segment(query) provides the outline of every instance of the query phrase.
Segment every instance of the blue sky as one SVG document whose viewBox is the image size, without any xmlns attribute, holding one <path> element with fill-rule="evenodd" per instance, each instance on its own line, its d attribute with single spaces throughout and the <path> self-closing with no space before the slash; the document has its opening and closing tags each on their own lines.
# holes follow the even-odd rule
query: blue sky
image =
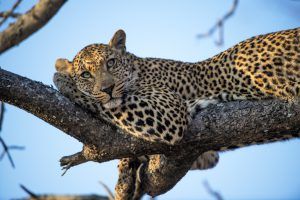
<svg viewBox="0 0 300 200">
<path fill-rule="evenodd" d="M 43 28 L 19 45 L 0 56 L 0 64 L 2 68 L 47 84 L 52 84 L 52 78 L 55 60 L 61 57 L 72 59 L 76 52 L 85 46 L 92 43 L 107 43 L 115 31 L 120 28 L 124 29 L 127 34 L 127 50 L 141 57 L 159 57 L 187 61 L 198 61 L 210 57 L 251 36 L 300 26 L 300 1 L 261 0 L 247 0 L 241 1 L 234 16 L 225 23 L 225 44 L 221 47 L 215 46 L 213 38 L 199 40 L 194 36 L 209 29 L 216 20 L 222 16 L 231 5 L 232 1 L 203 0 L 199 1 L 195 0 L 183 1 L 176 0 L 130 1 L 103 1 L 91 0 L 89 1 L 68 1 L 54 18 Z M 3 130 L 0 134 L 8 144 L 25 145 L 26 151 L 11 151 L 17 169 L 12 169 L 6 156 L 0 163 L 0 199 L 16 198 L 26 196 L 19 186 L 20 182 L 36 193 L 77 194 L 87 194 L 91 193 L 106 194 L 102 187 L 98 184 L 99 180 L 104 181 L 112 190 L 117 179 L 117 161 L 113 161 L 99 164 L 90 162 L 71 169 L 65 176 L 61 177 L 61 172 L 58 161 L 62 156 L 72 154 L 80 150 L 82 146 L 79 142 L 32 115 L 15 107 L 7 105 L 5 115 Z M 221 193 L 225 199 L 300 199 L 300 161 L 299 157 L 300 149 L 300 140 L 293 140 L 285 142 L 249 147 L 221 154 L 220 163 L 213 170 L 189 172 L 170 192 L 157 199 L 212 199 L 203 187 L 203 181 L 207 180 L 213 188 Z M 26 10 L 36 1 L 28 0 L 22 2 L 18 11 Z M 1 0 L 0 5 L 0 11 L 11 7 L 11 2 Z"/>
</svg>

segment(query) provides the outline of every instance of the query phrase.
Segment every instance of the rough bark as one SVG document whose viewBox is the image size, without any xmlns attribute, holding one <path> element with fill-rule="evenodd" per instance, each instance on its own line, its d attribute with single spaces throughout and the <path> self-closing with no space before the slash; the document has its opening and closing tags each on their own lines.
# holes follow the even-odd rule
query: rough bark
<svg viewBox="0 0 300 200">
<path fill-rule="evenodd" d="M 41 0 L 27 12 L 19 17 L 18 18 L 15 23 L 11 24 L 7 29 L 0 33 L 0 54 L 12 47 L 18 44 L 38 30 L 46 24 L 58 11 L 62 7 L 66 0 Z"/>
<path fill-rule="evenodd" d="M 114 159 L 118 159 L 126 157 L 134 157 L 149 154 L 163 154 L 167 157 L 159 156 L 153 156 L 150 161 L 148 166 L 145 167 L 145 181 L 143 182 L 146 192 L 152 196 L 154 196 L 164 193 L 174 186 L 188 171 L 192 163 L 198 155 L 209 150 L 216 150 L 226 146 L 227 147 L 235 148 L 242 144 L 251 144 L 265 140 L 280 138 L 288 133 L 296 137 L 299 136 L 300 122 L 300 105 L 297 103 L 289 103 L 276 100 L 254 101 L 241 101 L 225 103 L 221 103 L 215 106 L 211 106 L 199 113 L 190 125 L 183 141 L 176 145 L 172 146 L 168 146 L 164 144 L 147 142 L 128 135 L 113 126 L 106 123 L 97 117 L 75 105 L 53 88 L 40 83 L 0 69 L 0 100 L 9 103 L 25 110 L 33 114 L 54 126 L 83 143 L 85 148 L 74 156 L 68 156 L 61 159 L 62 165 L 69 167 L 88 161 L 104 162 Z"/>
</svg>

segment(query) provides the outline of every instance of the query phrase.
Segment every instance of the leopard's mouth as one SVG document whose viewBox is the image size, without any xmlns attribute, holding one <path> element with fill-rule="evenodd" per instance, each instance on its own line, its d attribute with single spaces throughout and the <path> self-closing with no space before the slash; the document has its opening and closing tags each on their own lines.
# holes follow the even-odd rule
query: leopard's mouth
<svg viewBox="0 0 300 200">
<path fill-rule="evenodd" d="M 114 92 L 115 84 L 112 85 L 107 88 L 100 90 L 103 92 L 107 94 L 108 96 L 109 94 L 110 99 L 105 103 L 103 103 L 103 106 L 108 109 L 115 108 L 121 105 L 122 101 L 122 98 L 118 97 L 114 97 Z"/>
<path fill-rule="evenodd" d="M 85 91 L 81 91 L 84 95 L 88 96 L 98 101 L 100 101 L 103 106 L 104 107 L 108 109 L 115 108 L 121 105 L 123 101 L 123 98 L 117 97 L 112 97 L 112 95 L 113 87 L 102 90 L 101 90 L 99 94 L 93 94 Z"/>
</svg>

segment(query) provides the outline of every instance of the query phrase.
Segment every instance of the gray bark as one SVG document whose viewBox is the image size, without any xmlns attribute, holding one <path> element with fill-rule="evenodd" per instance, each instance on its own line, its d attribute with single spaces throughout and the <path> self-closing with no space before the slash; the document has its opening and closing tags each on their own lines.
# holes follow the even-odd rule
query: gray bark
<svg viewBox="0 0 300 200">
<path fill-rule="evenodd" d="M 33 114 L 78 140 L 84 144 L 84 150 L 74 155 L 62 158 L 61 163 L 69 167 L 89 161 L 103 162 L 119 158 L 141 156 L 147 154 L 165 154 L 167 157 L 153 156 L 145 170 L 145 181 L 143 182 L 146 192 L 152 196 L 156 196 L 165 192 L 172 188 L 188 171 L 193 162 L 200 154 L 209 150 L 218 150 L 224 147 L 236 148 L 242 144 L 250 145 L 256 143 L 261 143 L 265 140 L 281 140 L 291 136 L 295 137 L 299 137 L 300 122 L 300 105 L 297 103 L 289 103 L 276 100 L 252 101 L 240 101 L 225 103 L 221 103 L 214 106 L 210 106 L 197 115 L 190 125 L 183 140 L 178 144 L 173 146 L 157 143 L 150 143 L 131 136 L 118 129 L 114 126 L 106 123 L 102 120 L 71 102 L 54 89 L 41 83 L 20 76 L 4 70 L 0 68 L 0 100 L 16 106 L 25 110 Z"/>
</svg>

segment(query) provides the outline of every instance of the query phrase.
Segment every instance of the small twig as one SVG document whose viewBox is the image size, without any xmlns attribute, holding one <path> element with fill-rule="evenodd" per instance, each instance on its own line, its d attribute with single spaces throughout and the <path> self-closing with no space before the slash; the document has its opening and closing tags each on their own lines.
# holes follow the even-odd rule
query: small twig
<svg viewBox="0 0 300 200">
<path fill-rule="evenodd" d="M 11 9 L 5 12 L 3 12 L 3 18 L 0 22 L 0 26 L 4 24 L 7 19 L 14 13 L 14 11 L 18 6 L 20 4 L 22 0 L 17 0 Z"/>
<path fill-rule="evenodd" d="M 115 199 L 113 194 L 109 188 L 104 182 L 100 181 L 99 180 L 99 184 L 104 188 L 108 195 L 108 199 L 110 200 L 114 200 Z"/>
<path fill-rule="evenodd" d="M 68 163 L 67 165 L 63 166 L 61 170 L 63 170 L 63 174 L 62 172 L 61 176 L 64 176 L 68 170 L 72 167 L 72 162 Z"/>
<path fill-rule="evenodd" d="M 60 159 L 60 164 L 62 168 L 63 171 L 62 176 L 66 175 L 65 174 L 70 168 L 85 162 L 87 162 L 85 155 L 83 155 L 85 151 L 83 149 L 83 151 L 76 153 L 70 156 L 65 156 Z M 86 148 L 88 147 L 83 147 Z"/>
<path fill-rule="evenodd" d="M 7 146 L 5 142 L 0 135 L 0 143 L 1 143 L 3 147 L 3 151 L 0 156 L 0 160 L 2 160 L 6 153 L 7 155 L 9 160 L 13 168 L 15 168 L 15 165 L 13 161 L 12 157 L 10 153 L 10 150 L 14 149 L 15 150 L 24 150 L 25 148 L 21 146 L 14 146 L 16 145 L 11 146 Z"/>
<path fill-rule="evenodd" d="M 36 194 L 28 189 L 24 185 L 20 184 L 20 187 L 30 196 L 25 198 L 19 199 L 15 199 L 18 200 L 111 200 L 105 196 L 95 195 L 96 194 L 84 195 L 64 195 L 46 194 Z"/>
<path fill-rule="evenodd" d="M 15 168 L 15 164 L 14 163 L 11 155 L 9 151 L 10 150 L 24 150 L 24 147 L 20 146 L 13 145 L 11 146 L 7 146 L 5 142 L 0 135 L 0 143 L 1 143 L 3 147 L 3 151 L 0 155 L 0 162 L 4 157 L 6 153 L 7 155 L 9 160 L 13 168 Z M 4 104 L 1 100 L 0 103 L 0 131 L 1 133 L 3 121 L 5 108 L 4 105 Z"/>
<path fill-rule="evenodd" d="M 15 168 L 15 164 L 14 163 L 11 155 L 10 154 L 8 146 L 6 144 L 2 138 L 1 136 L 0 138 L 0 143 L 2 144 L 3 148 L 4 149 L 2 154 L 1 155 L 1 159 L 3 158 L 6 153 L 7 155 L 9 160 L 13 168 Z"/>
<path fill-rule="evenodd" d="M 5 109 L 4 104 L 1 100 L 0 103 L 0 131 L 1 133 L 3 120 L 4 116 L 4 113 Z"/>
<path fill-rule="evenodd" d="M 23 150 L 26 148 L 22 146 L 18 146 L 12 145 L 13 146 L 8 146 L 6 147 L 10 150 Z M 0 156 L 0 162 L 2 160 L 6 153 L 6 151 L 3 151 Z"/>
<path fill-rule="evenodd" d="M 25 187 L 24 185 L 20 184 L 20 186 L 31 198 L 35 198 L 38 199 L 38 195 L 37 195 Z"/>
<path fill-rule="evenodd" d="M 7 147 L 9 148 L 7 149 L 14 150 L 23 150 L 26 148 L 24 146 L 20 146 L 12 145 Z"/>
<path fill-rule="evenodd" d="M 8 16 L 8 17 L 17 18 L 17 17 L 21 16 L 21 13 L 11 13 L 10 12 L 9 17 L 8 15 L 8 12 L 6 11 L 2 12 L 0 12 L 0 17 L 3 17 L 1 18 L 6 17 Z"/>
<path fill-rule="evenodd" d="M 0 156 L 0 162 L 2 160 L 5 155 L 5 153 L 7 152 L 3 151 Z"/>
<path fill-rule="evenodd" d="M 208 193 L 212 195 L 214 197 L 215 197 L 216 200 L 223 200 L 223 198 L 220 193 L 213 190 L 210 186 L 208 182 L 209 181 L 204 181 L 203 184 Z"/>
<path fill-rule="evenodd" d="M 219 46 L 223 45 L 224 41 L 224 25 L 225 21 L 233 15 L 236 10 L 238 4 L 238 0 L 234 0 L 233 4 L 230 10 L 220 19 L 205 33 L 198 34 L 196 37 L 200 39 L 203 38 L 207 37 L 212 36 L 215 31 L 219 30 L 219 39 L 214 43 Z"/>
</svg>

